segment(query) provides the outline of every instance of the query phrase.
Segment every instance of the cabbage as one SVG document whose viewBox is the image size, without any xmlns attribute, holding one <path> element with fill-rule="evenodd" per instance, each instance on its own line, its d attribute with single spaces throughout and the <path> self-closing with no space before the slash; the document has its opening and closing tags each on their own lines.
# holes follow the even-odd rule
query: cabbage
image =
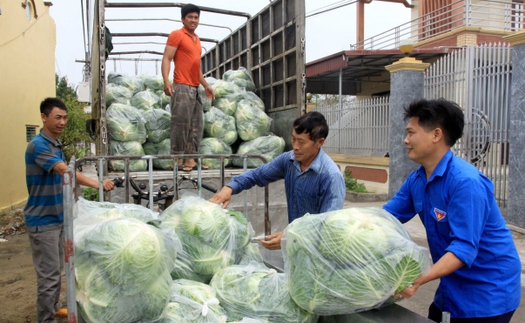
<svg viewBox="0 0 525 323">
<path fill-rule="evenodd" d="M 172 286 L 172 292 L 170 298 L 170 302 L 159 323 L 179 323 L 183 322 L 192 323 L 226 323 L 226 318 L 225 313 L 218 301 L 212 288 L 205 284 L 184 279 L 174 280 Z"/>
<path fill-rule="evenodd" d="M 130 101 L 133 95 L 133 92 L 127 88 L 123 86 L 111 84 L 108 85 L 114 85 L 112 86 L 108 86 L 106 89 L 106 106 L 110 107 L 109 106 L 114 103 L 118 103 L 126 105 L 131 105 L 131 101 Z"/>
<path fill-rule="evenodd" d="M 145 89 L 153 92 L 164 91 L 164 82 L 162 76 L 158 75 L 153 75 L 143 74 L 145 75 L 141 75 L 141 76 Z"/>
<path fill-rule="evenodd" d="M 227 155 L 232 154 L 232 150 L 230 146 L 229 146 L 221 140 L 216 138 L 203 138 L 200 144 L 198 154 L 225 154 Z M 202 165 L 207 166 L 211 169 L 218 169 L 221 167 L 221 163 L 220 158 L 202 158 Z M 225 158 L 224 163 L 226 167 L 229 163 L 229 159 Z"/>
<path fill-rule="evenodd" d="M 252 262 L 247 265 L 237 265 L 226 267 L 215 274 L 210 283 L 210 285 L 215 291 L 220 303 L 226 311 L 229 319 L 235 320 L 239 320 L 246 316 L 249 317 L 266 318 L 273 323 L 302 323 L 317 322 L 318 317 L 303 310 L 296 305 L 290 296 L 285 275 L 268 268 L 260 263 Z"/>
<path fill-rule="evenodd" d="M 421 247 L 414 243 L 404 227 L 389 213 L 379 208 L 350 208 L 315 215 L 307 214 L 289 224 L 282 235 L 285 242 L 284 256 L 285 260 L 285 271 L 291 296 L 299 306 L 309 312 L 321 315 L 349 314 L 383 306 L 393 302 L 392 295 L 402 290 L 431 266 L 427 249 Z"/>
<path fill-rule="evenodd" d="M 145 120 L 140 111 L 134 107 L 116 103 L 113 103 L 107 110 L 106 114 L 108 127 L 109 127 L 109 132 L 111 139 L 123 142 L 128 141 L 137 141 L 144 144 L 147 135 L 145 125 Z"/>
<path fill-rule="evenodd" d="M 175 242 L 170 235 L 166 235 L 157 228 L 142 222 L 153 217 L 151 211 L 139 205 L 123 205 L 106 202 L 90 202 L 80 199 L 74 209 L 76 298 L 82 315 L 87 322 L 149 322 L 159 319 L 165 308 L 169 298 L 172 279 L 169 272 L 173 269 L 176 254 Z"/>
<path fill-rule="evenodd" d="M 161 227 L 174 230 L 181 240 L 183 248 L 192 264 L 193 268 L 197 274 L 210 278 L 220 269 L 233 264 L 237 256 L 249 242 L 254 233 L 251 227 L 244 217 L 240 218 L 237 214 L 225 212 L 220 205 L 209 202 L 199 197 L 188 194 L 176 201 L 161 214 Z"/>
<path fill-rule="evenodd" d="M 158 143 L 166 139 L 170 138 L 170 130 L 171 114 L 165 110 L 157 109 L 151 109 L 143 112 L 143 116 L 145 120 L 145 125 L 147 136 L 147 141 L 149 142 Z"/>
<path fill-rule="evenodd" d="M 119 73 L 113 72 L 108 72 L 108 83 L 110 83 L 123 86 L 131 90 L 133 94 L 137 93 L 144 90 L 144 85 L 140 76 L 130 76 L 126 74 Z"/>
<path fill-rule="evenodd" d="M 263 111 L 265 111 L 265 107 L 264 103 L 261 98 L 258 97 L 255 93 L 247 91 L 243 93 L 244 99 L 248 100 L 249 101 L 255 106 Z"/>
<path fill-rule="evenodd" d="M 242 90 L 234 84 L 230 82 L 223 80 L 217 80 L 213 85 L 209 85 L 212 87 L 216 99 L 222 98 L 235 93 L 238 93 Z"/>
<path fill-rule="evenodd" d="M 216 98 L 213 102 L 213 106 L 215 107 L 224 113 L 229 116 L 233 116 L 235 114 L 237 107 L 238 102 L 237 97 L 232 95 L 229 95 L 222 98 Z"/>
<path fill-rule="evenodd" d="M 239 254 L 239 258 L 236 262 L 236 264 L 241 265 L 246 265 L 250 263 L 250 262 L 254 262 L 263 263 L 264 261 L 261 253 L 257 244 L 251 243 L 244 247 L 243 252 Z"/>
<path fill-rule="evenodd" d="M 239 67 L 239 69 L 235 70 L 230 70 L 226 71 L 223 75 L 223 80 L 231 82 L 238 86 L 238 87 L 247 91 L 255 91 L 255 85 L 252 78 L 247 70 L 243 67 Z"/>
<path fill-rule="evenodd" d="M 247 154 L 261 155 L 269 162 L 278 156 L 283 152 L 285 147 L 285 143 L 284 139 L 278 136 L 270 135 L 256 138 L 252 140 L 241 143 L 237 151 L 237 154 Z M 259 166 L 263 164 L 262 160 L 258 158 L 247 158 L 247 167 L 254 168 Z M 240 158 L 233 159 L 233 164 L 238 167 L 244 167 L 244 159 Z"/>
<path fill-rule="evenodd" d="M 209 137 L 218 138 L 228 145 L 233 144 L 237 139 L 237 134 L 235 122 L 235 118 L 231 116 L 225 114 L 220 110 L 214 107 L 212 107 L 209 111 L 204 114 L 204 136 Z"/>
<path fill-rule="evenodd" d="M 154 108 L 165 110 L 171 113 L 171 109 L 167 108 L 168 107 L 171 101 L 171 97 L 166 95 L 164 92 L 164 90 L 160 90 L 162 91 L 158 91 L 154 93 L 158 96 L 159 96 L 159 100 L 157 104 L 153 106 L 155 107 Z"/>
<path fill-rule="evenodd" d="M 262 111 L 249 101 L 243 99 L 238 103 L 236 112 L 235 113 L 236 125 L 239 136 L 243 141 L 248 141 L 266 135 L 270 127 L 271 119 Z"/>
<path fill-rule="evenodd" d="M 158 143 L 146 142 L 143 146 L 145 154 L 150 155 L 170 155 L 171 148 L 170 143 L 170 139 L 168 138 Z M 174 161 L 173 159 L 158 159 L 154 158 L 153 161 L 153 167 L 156 169 L 165 170 L 169 170 L 173 169 Z"/>
<path fill-rule="evenodd" d="M 160 99 L 156 94 L 148 90 L 144 90 L 146 91 L 141 91 L 135 94 L 131 99 L 131 105 L 141 110 L 148 110 L 153 109 L 156 104 L 158 107 L 158 103 Z"/>
<path fill-rule="evenodd" d="M 144 151 L 143 147 L 140 142 L 133 141 L 125 142 L 120 142 L 113 139 L 110 143 L 110 155 L 115 156 L 129 155 L 140 156 L 144 155 Z M 147 167 L 147 161 L 142 159 L 129 159 L 129 170 L 133 172 L 140 171 L 145 171 Z M 123 158 L 122 160 L 109 160 L 109 166 L 111 170 L 118 171 L 124 171 L 126 162 Z"/>
</svg>

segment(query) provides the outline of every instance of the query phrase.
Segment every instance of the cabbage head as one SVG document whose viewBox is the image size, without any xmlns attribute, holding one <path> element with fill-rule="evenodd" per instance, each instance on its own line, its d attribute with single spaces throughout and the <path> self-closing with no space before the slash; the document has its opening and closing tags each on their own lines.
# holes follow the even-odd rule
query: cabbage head
<svg viewBox="0 0 525 323">
<path fill-rule="evenodd" d="M 265 136 L 269 130 L 271 122 L 271 118 L 267 116 L 265 112 L 262 111 L 249 101 L 243 99 L 238 103 L 236 112 L 235 113 L 236 124 L 239 137 L 244 141 L 252 140 L 258 137 Z"/>
<path fill-rule="evenodd" d="M 151 109 L 154 109 L 154 106 L 158 105 L 160 98 L 154 93 L 148 90 L 147 90 L 136 93 L 131 99 L 131 105 L 142 111 L 147 111 Z"/>
<path fill-rule="evenodd" d="M 170 139 L 168 138 L 158 143 L 149 142 L 149 141 L 142 145 L 144 149 L 145 154 L 150 155 L 170 155 L 171 148 L 170 143 Z M 153 159 L 153 168 L 161 170 L 169 170 L 173 169 L 174 162 L 173 159 Z"/>
<path fill-rule="evenodd" d="M 112 140 L 110 143 L 110 154 L 113 156 L 120 156 L 129 155 L 140 156 L 144 155 L 144 151 L 143 147 L 140 142 L 133 141 L 123 142 Z M 142 159 L 129 159 L 129 170 L 133 172 L 141 171 L 145 171 L 147 168 L 147 161 Z M 111 170 L 118 171 L 124 171 L 126 162 L 124 159 L 120 159 L 116 160 L 109 160 L 109 166 Z"/>
<path fill-rule="evenodd" d="M 107 110 L 106 114 L 108 127 L 109 127 L 109 132 L 111 139 L 123 142 L 128 141 L 137 141 L 144 144 L 147 135 L 145 125 L 145 120 L 141 112 L 134 107 L 116 103 L 113 103 Z"/>
<path fill-rule="evenodd" d="M 297 306 L 290 296 L 285 275 L 277 272 L 273 269 L 267 268 L 264 264 L 252 262 L 247 265 L 235 265 L 224 268 L 214 275 L 209 285 L 214 289 L 221 304 L 226 311 L 229 319 L 235 320 L 239 320 L 245 317 L 250 317 L 265 318 L 274 323 L 313 323 L 317 322 L 318 317 L 309 313 Z"/>
<path fill-rule="evenodd" d="M 237 108 L 238 101 L 236 96 L 230 95 L 221 98 L 217 98 L 213 101 L 212 105 L 224 113 L 229 116 L 234 116 L 235 112 Z"/>
<path fill-rule="evenodd" d="M 230 146 L 229 146 L 224 142 L 220 139 L 214 138 L 203 138 L 200 144 L 198 154 L 225 154 L 227 155 L 232 154 L 232 150 Z M 220 169 L 221 165 L 220 158 L 202 158 L 202 164 L 209 167 L 211 169 Z M 225 158 L 224 163 L 226 167 L 229 163 L 229 159 Z"/>
<path fill-rule="evenodd" d="M 234 83 L 238 87 L 247 91 L 255 91 L 255 85 L 251 76 L 247 70 L 243 67 L 239 67 L 239 69 L 235 70 L 230 70 L 226 71 L 223 75 L 223 80 Z"/>
<path fill-rule="evenodd" d="M 237 214 L 230 214 L 219 205 L 195 196 L 187 194 L 175 202 L 161 214 L 161 224 L 162 228 L 174 230 L 179 237 L 183 247 L 196 272 L 200 275 L 211 277 L 220 269 L 233 264 L 237 256 L 250 241 L 254 233 L 252 228 L 245 218 L 241 219 Z"/>
<path fill-rule="evenodd" d="M 290 224 L 284 231 L 285 245 L 285 273 L 288 279 L 288 285 L 291 296 L 300 307 L 312 313 L 323 315 L 350 314 L 384 306 L 393 302 L 392 296 L 406 287 L 431 266 L 427 249 L 416 245 L 400 222 L 387 212 L 379 208 L 349 208 L 342 210 L 313 215 L 308 214 Z"/>
<path fill-rule="evenodd" d="M 228 145 L 232 145 L 237 139 L 237 132 L 235 122 L 235 118 L 231 116 L 227 115 L 220 110 L 214 107 L 212 107 L 209 111 L 204 114 L 204 137 L 211 137 L 220 139 Z"/>
<path fill-rule="evenodd" d="M 147 136 L 147 141 L 149 142 L 158 143 L 166 139 L 170 139 L 170 130 L 171 114 L 165 110 L 159 109 L 151 109 L 143 112 L 143 116 L 145 120 L 145 125 Z"/>
<path fill-rule="evenodd" d="M 131 99 L 133 95 L 133 92 L 127 88 L 123 86 L 118 85 L 114 85 L 112 86 L 108 86 L 106 89 L 106 105 L 108 108 L 111 104 L 116 103 L 118 103 L 126 105 L 131 105 Z"/>
<path fill-rule="evenodd" d="M 263 100 L 256 95 L 255 93 L 248 91 L 243 93 L 245 99 L 249 101 L 255 106 L 263 111 L 265 111 L 265 106 Z"/>
<path fill-rule="evenodd" d="M 216 99 L 226 97 L 232 94 L 238 93 L 242 90 L 240 88 L 231 82 L 230 82 L 223 80 L 217 80 L 213 85 L 209 85 L 212 87 Z"/>
<path fill-rule="evenodd" d="M 269 162 L 281 154 L 284 150 L 285 146 L 285 142 L 283 138 L 278 136 L 270 135 L 256 138 L 252 140 L 241 143 L 237 151 L 237 154 L 247 154 L 261 155 Z M 258 167 L 263 164 L 263 160 L 256 158 L 247 158 L 247 167 L 252 168 Z M 244 167 L 244 161 L 241 157 L 233 159 L 233 164 L 238 167 Z"/>
<path fill-rule="evenodd" d="M 184 279 L 173 280 L 172 288 L 172 292 L 170 296 L 170 302 L 159 323 L 178 323 L 182 322 L 195 323 L 225 323 L 227 318 L 215 295 L 215 293 L 211 287 L 202 283 Z"/>
<path fill-rule="evenodd" d="M 201 98 L 202 103 L 203 107 L 203 111 L 206 112 L 212 107 L 212 103 L 213 101 L 208 99 L 203 85 L 201 83 L 198 88 L 200 98 Z"/>
<path fill-rule="evenodd" d="M 162 76 L 158 75 L 154 75 L 144 74 L 145 75 L 141 75 L 141 76 L 145 89 L 153 92 L 164 91 L 164 82 Z"/>
<path fill-rule="evenodd" d="M 140 76 L 131 76 L 123 73 L 109 72 L 108 75 L 108 83 L 110 83 L 123 86 L 131 90 L 133 94 L 137 93 L 144 90 L 144 85 L 142 80 Z"/>
</svg>

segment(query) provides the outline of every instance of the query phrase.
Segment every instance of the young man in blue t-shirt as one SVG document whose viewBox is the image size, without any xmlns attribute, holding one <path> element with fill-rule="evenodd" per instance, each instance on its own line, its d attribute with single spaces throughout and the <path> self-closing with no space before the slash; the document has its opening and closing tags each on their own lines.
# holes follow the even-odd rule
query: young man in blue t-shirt
<svg viewBox="0 0 525 323">
<path fill-rule="evenodd" d="M 26 227 L 32 250 L 33 262 L 37 276 L 37 322 L 56 322 L 55 315 L 58 309 L 61 284 L 61 273 L 64 263 L 64 247 L 62 177 L 67 169 L 61 143 L 58 137 L 64 130 L 67 124 L 67 109 L 64 103 L 56 98 L 47 98 L 40 104 L 40 109 L 43 127 L 40 133 L 29 143 L 25 154 L 26 174 L 26 181 L 29 195 L 27 203 L 24 209 Z M 98 189 L 100 183 L 77 172 L 76 177 L 78 183 Z M 102 184 L 106 191 L 113 189 L 114 185 L 111 180 L 105 179 Z"/>
<path fill-rule="evenodd" d="M 404 140 L 409 158 L 421 165 L 416 171 L 412 172 L 392 199 L 383 207 L 404 224 L 418 214 L 426 230 L 429 248 L 434 263 L 428 272 L 424 273 L 411 284 L 393 298 L 409 298 L 415 294 L 420 285 L 440 278 L 440 283 L 429 309 L 429 318 L 440 323 L 444 310 L 451 313 L 451 323 L 508 323 L 520 304 L 521 286 L 521 263 L 511 234 L 495 200 L 492 182 L 472 165 L 454 155 L 450 149 L 463 134 L 464 116 L 458 104 L 444 100 L 423 100 L 412 102 L 405 111 L 405 118 L 409 120 L 406 129 L 407 135 Z"/>
</svg>

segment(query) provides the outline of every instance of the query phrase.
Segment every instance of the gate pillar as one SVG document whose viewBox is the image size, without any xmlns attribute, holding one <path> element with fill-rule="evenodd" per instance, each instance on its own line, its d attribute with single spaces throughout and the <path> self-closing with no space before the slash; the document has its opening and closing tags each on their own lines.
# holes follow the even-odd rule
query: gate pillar
<svg viewBox="0 0 525 323">
<path fill-rule="evenodd" d="M 512 67 L 511 90 L 509 113 L 510 115 L 509 140 L 509 163 L 508 192 L 508 205 L 506 219 L 508 223 L 525 229 L 525 200 L 524 196 L 525 192 L 525 29 L 503 38 L 513 45 L 512 52 Z"/>
<path fill-rule="evenodd" d="M 404 119 L 404 108 L 408 106 L 414 100 L 423 98 L 424 92 L 424 70 L 430 66 L 430 63 L 425 63 L 412 57 L 405 57 L 385 67 L 391 74 L 390 106 L 389 115 L 389 126 L 390 130 L 389 147 L 389 186 L 388 195 L 390 199 L 401 186 L 411 172 L 419 166 L 408 158 L 407 151 L 403 142 L 406 134 L 405 129 L 407 123 Z"/>
</svg>

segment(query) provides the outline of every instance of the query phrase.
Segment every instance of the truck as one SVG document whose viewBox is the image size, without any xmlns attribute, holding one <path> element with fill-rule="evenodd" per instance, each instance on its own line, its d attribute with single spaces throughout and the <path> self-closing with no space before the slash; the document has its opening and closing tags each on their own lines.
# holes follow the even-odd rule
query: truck
<svg viewBox="0 0 525 323">
<path fill-rule="evenodd" d="M 291 135 L 290 126 L 295 119 L 305 112 L 306 99 L 305 46 L 305 0 L 274 0 L 253 16 L 241 12 L 204 7 L 200 7 L 202 12 L 209 12 L 232 16 L 244 17 L 247 21 L 222 40 L 215 40 L 200 34 L 202 41 L 214 43 L 214 47 L 206 51 L 201 58 L 201 67 L 205 77 L 221 78 L 226 71 L 243 67 L 249 71 L 253 78 L 256 88 L 255 92 L 265 103 L 265 111 L 272 119 L 271 132 L 284 138 L 287 149 L 291 148 Z M 92 118 L 87 125 L 87 130 L 93 134 L 96 150 L 95 155 L 104 159 L 105 155 L 110 159 L 108 126 L 106 118 L 106 88 L 108 51 L 106 47 L 111 27 L 106 24 L 106 11 L 121 8 L 140 10 L 142 8 L 172 8 L 181 7 L 184 3 L 164 2 L 110 2 L 103 0 L 95 0 L 93 10 L 93 31 L 90 62 L 91 98 Z M 414 323 L 430 321 L 398 305 L 394 304 L 385 308 L 350 315 L 324 316 L 319 319 L 320 323 L 343 322 L 409 322 Z M 80 318 L 77 314 L 75 299 L 74 253 L 71 240 L 66 236 L 66 243 L 69 247 L 66 263 L 66 271 L 68 278 L 68 305 L 73 311 L 69 313 L 68 322 L 74 322 Z M 65 183 L 65 214 L 71 216 L 74 192 L 74 168 L 70 165 Z M 282 211 L 285 207 L 283 183 L 270 188 L 273 209 Z M 284 262 L 280 251 L 263 251 L 265 262 L 276 269 L 282 271 Z M 110 34 L 112 38 L 133 36 L 134 37 L 168 36 L 168 31 L 151 33 L 141 32 L 117 33 Z M 145 53 L 163 55 L 159 52 L 147 51 L 131 51 L 127 52 L 114 52 L 113 55 L 141 55 Z M 112 176 L 100 161 L 99 176 Z M 66 224 L 66 230 L 72 231 L 72 223 Z M 286 223 L 277 224 L 277 228 L 283 229 Z M 164 176 L 169 177 L 174 175 L 158 174 L 157 178 Z M 264 198 L 268 202 L 267 189 Z M 137 21 L 137 31 L 141 29 Z M 222 176 L 220 183 L 225 182 Z M 201 24 L 206 22 L 201 19 Z"/>
</svg>

